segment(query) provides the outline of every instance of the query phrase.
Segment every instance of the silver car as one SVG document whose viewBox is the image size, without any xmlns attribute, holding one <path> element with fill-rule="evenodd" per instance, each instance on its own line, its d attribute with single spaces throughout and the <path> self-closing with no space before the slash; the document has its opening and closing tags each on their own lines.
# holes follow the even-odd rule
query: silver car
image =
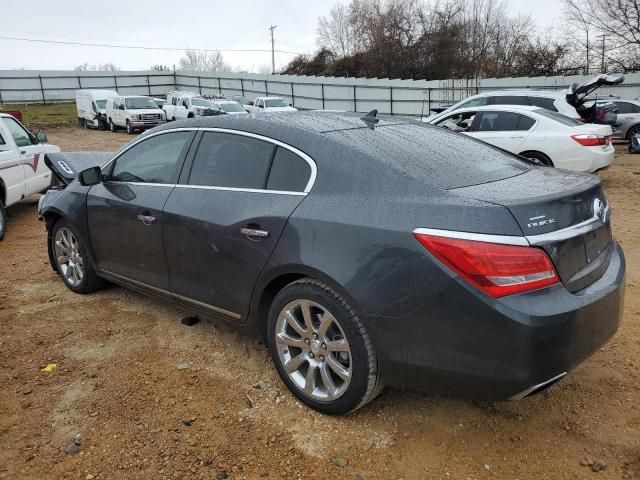
<svg viewBox="0 0 640 480">
<path fill-rule="evenodd" d="M 624 100 L 614 100 L 613 102 L 618 108 L 618 112 L 617 121 L 614 127 L 614 138 L 626 140 L 630 140 L 633 135 L 640 134 L 640 101 L 634 100 Z"/>
</svg>

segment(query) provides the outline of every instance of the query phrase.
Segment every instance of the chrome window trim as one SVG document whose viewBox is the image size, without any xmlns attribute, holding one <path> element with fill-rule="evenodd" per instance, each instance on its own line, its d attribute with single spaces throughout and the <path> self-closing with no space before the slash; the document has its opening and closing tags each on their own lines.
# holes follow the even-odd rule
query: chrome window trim
<svg viewBox="0 0 640 480">
<path fill-rule="evenodd" d="M 426 228 L 417 228 L 412 232 L 415 234 L 422 234 L 450 238 L 483 242 L 509 245 L 524 246 L 529 246 L 529 243 L 525 237 L 517 236 L 496 235 L 457 231 Z"/>
<path fill-rule="evenodd" d="M 308 181 L 303 191 L 299 192 L 282 191 L 262 189 L 248 189 L 227 187 L 187 185 L 177 184 L 173 186 L 184 188 L 194 188 L 257 193 L 286 194 L 284 195 L 304 195 L 308 194 L 315 183 L 317 176 L 317 166 L 314 160 L 308 155 L 295 147 L 278 140 L 258 134 L 233 129 L 214 127 L 181 127 L 161 131 L 146 135 L 143 137 L 126 146 L 111 159 L 100 167 L 104 169 L 126 152 L 141 142 L 153 137 L 163 134 L 186 131 L 191 132 L 196 131 L 226 133 L 258 139 L 286 149 L 303 159 L 311 167 L 311 173 Z M 164 185 L 138 182 L 113 182 L 116 183 L 123 183 L 153 185 Z"/>
<path fill-rule="evenodd" d="M 219 307 L 208 304 L 156 287 L 106 270 L 102 270 L 99 272 L 108 277 L 110 276 L 116 279 L 120 279 L 122 281 L 131 283 L 140 287 L 154 291 L 170 298 L 174 297 L 178 299 L 216 312 L 221 313 L 236 319 L 241 319 L 241 315 Z"/>
</svg>

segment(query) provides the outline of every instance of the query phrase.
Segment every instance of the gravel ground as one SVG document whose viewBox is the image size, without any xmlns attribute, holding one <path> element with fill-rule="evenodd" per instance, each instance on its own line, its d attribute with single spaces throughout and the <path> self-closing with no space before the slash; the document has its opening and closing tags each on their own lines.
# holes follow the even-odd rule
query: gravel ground
<svg viewBox="0 0 640 480">
<path fill-rule="evenodd" d="M 567 378 L 544 393 L 524 401 L 487 404 L 388 389 L 370 405 L 349 416 L 336 418 L 321 415 L 301 406 L 279 381 L 264 345 L 256 339 L 242 337 L 224 326 L 201 322 L 191 327 L 182 324 L 183 312 L 115 286 L 86 297 L 69 292 L 47 265 L 44 225 L 36 219 L 36 199 L 29 199 L 9 209 L 8 233 L 0 248 L 0 478 L 61 479 L 214 479 L 219 478 L 398 479 L 447 478 L 456 479 L 640 479 L 640 255 L 640 157 L 620 153 L 614 167 L 602 175 L 613 210 L 614 232 L 626 251 L 628 267 L 625 315 L 618 334 Z M 49 140 L 67 150 L 114 150 L 130 139 L 128 134 L 49 128 Z M 50 373 L 40 370 L 51 362 L 58 366 Z"/>
</svg>

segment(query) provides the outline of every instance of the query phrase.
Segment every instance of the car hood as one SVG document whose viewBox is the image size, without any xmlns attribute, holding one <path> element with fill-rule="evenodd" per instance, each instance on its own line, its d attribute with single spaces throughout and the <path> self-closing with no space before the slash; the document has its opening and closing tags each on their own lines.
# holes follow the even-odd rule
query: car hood
<svg viewBox="0 0 640 480">
<path fill-rule="evenodd" d="M 77 177 L 80 172 L 88 168 L 105 164 L 114 156 L 114 152 L 54 152 L 45 154 L 44 162 L 58 179 L 64 184 L 67 185 L 73 181 Z"/>
</svg>

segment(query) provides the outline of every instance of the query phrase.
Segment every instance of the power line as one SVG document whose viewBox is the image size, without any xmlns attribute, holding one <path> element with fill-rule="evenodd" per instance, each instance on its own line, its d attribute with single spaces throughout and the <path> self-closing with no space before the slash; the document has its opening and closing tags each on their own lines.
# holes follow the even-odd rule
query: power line
<svg viewBox="0 0 640 480">
<path fill-rule="evenodd" d="M 189 49 L 187 48 L 165 47 L 135 46 L 129 45 L 104 44 L 53 40 L 46 40 L 20 37 L 0 36 L 0 39 L 30 42 L 50 44 L 54 44 L 78 46 L 87 46 L 113 48 L 128 49 L 156 50 L 169 51 L 178 51 L 182 52 Z M 218 51 L 223 52 L 272 52 L 272 57 L 275 50 L 272 48 L 271 50 L 265 49 L 199 49 L 198 50 L 206 52 L 214 52 Z M 277 50 L 278 53 L 297 55 L 302 54 L 300 52 Z"/>
</svg>

